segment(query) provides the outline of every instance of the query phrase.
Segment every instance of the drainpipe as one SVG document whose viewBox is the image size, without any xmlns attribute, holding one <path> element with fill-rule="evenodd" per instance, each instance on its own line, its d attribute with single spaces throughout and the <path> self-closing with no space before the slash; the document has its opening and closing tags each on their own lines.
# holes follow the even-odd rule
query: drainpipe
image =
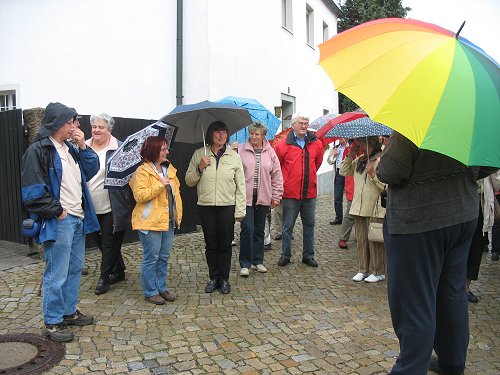
<svg viewBox="0 0 500 375">
<path fill-rule="evenodd" d="M 181 105 L 183 101 L 183 89 L 182 85 L 183 71 L 183 0 L 177 0 L 177 25 L 176 64 L 176 105 Z"/>
</svg>

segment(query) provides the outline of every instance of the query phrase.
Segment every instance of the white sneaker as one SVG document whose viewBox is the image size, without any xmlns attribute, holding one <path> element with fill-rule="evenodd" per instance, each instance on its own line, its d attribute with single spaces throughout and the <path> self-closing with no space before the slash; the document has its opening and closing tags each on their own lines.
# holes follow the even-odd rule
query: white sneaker
<svg viewBox="0 0 500 375">
<path fill-rule="evenodd" d="M 365 278 L 364 280 L 365 282 L 374 283 L 385 280 L 385 275 L 377 275 L 371 274 L 371 275 Z"/>
<path fill-rule="evenodd" d="M 362 281 L 369 275 L 365 273 L 360 273 L 362 272 L 358 273 L 352 278 L 353 281 L 358 282 Z"/>
<path fill-rule="evenodd" d="M 257 271 L 261 273 L 265 273 L 267 272 L 267 268 L 262 264 L 259 264 L 251 267 L 257 270 Z"/>
<path fill-rule="evenodd" d="M 240 276 L 246 277 L 249 276 L 249 269 L 247 268 L 241 268 L 240 272 Z"/>
</svg>

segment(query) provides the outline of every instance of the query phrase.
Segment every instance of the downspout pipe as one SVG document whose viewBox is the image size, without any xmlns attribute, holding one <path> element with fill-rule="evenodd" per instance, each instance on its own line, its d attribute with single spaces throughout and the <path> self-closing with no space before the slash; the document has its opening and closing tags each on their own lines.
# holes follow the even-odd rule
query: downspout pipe
<svg viewBox="0 0 500 375">
<path fill-rule="evenodd" d="M 183 0 L 177 0 L 177 19 L 176 54 L 176 105 L 181 105 L 183 102 L 183 38 Z"/>
</svg>

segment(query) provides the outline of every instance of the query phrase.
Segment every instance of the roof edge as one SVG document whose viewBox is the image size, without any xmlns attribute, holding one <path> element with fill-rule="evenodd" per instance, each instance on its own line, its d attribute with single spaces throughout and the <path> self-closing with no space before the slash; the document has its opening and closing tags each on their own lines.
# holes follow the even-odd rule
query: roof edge
<svg viewBox="0 0 500 375">
<path fill-rule="evenodd" d="M 343 14 L 340 9 L 333 0 L 323 0 L 326 5 L 336 14 L 339 19 Z"/>
</svg>

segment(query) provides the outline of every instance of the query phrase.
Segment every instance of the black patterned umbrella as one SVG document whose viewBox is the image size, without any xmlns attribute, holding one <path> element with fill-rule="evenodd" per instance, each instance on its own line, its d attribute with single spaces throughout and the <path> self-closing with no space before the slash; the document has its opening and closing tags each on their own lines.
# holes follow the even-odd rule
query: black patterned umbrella
<svg viewBox="0 0 500 375">
<path fill-rule="evenodd" d="M 157 121 L 156 123 L 152 124 L 129 136 L 125 140 L 109 159 L 106 167 L 107 170 L 104 187 L 110 189 L 121 189 L 129 182 L 134 172 L 142 162 L 140 151 L 145 139 L 151 136 L 163 136 L 167 141 L 167 145 L 169 148 L 175 137 L 177 131 L 177 127 L 165 123 L 161 121 Z"/>
</svg>

